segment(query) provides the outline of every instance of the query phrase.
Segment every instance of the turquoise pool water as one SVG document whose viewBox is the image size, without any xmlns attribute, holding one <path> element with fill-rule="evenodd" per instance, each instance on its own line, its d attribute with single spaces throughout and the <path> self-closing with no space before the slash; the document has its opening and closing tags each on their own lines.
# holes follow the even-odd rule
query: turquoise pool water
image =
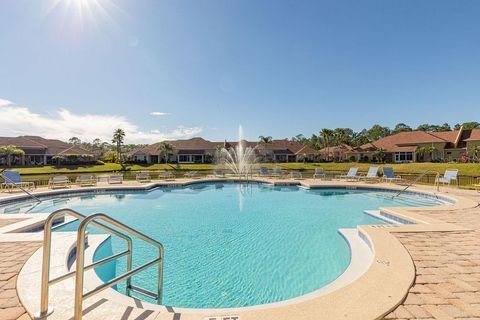
<svg viewBox="0 0 480 320">
<path fill-rule="evenodd" d="M 60 208 L 70 208 L 85 214 L 104 212 L 163 243 L 165 251 L 163 304 L 179 307 L 208 308 L 251 306 L 284 300 L 302 295 L 318 289 L 336 279 L 348 266 L 350 258 L 349 246 L 337 232 L 338 228 L 353 228 L 360 224 L 378 224 L 385 223 L 362 212 L 368 209 L 375 210 L 382 206 L 427 206 L 439 204 L 435 200 L 412 195 L 391 199 L 391 193 L 368 190 L 322 189 L 306 190 L 296 187 L 274 187 L 262 184 L 214 183 L 202 183 L 180 188 L 158 188 L 151 191 L 84 194 L 79 196 L 65 196 L 47 200 L 34 207 L 32 203 L 16 204 L 0 208 L 4 212 L 51 212 Z M 134 267 L 154 258 L 156 252 L 141 241 L 134 241 Z M 132 284 L 156 291 L 156 268 L 151 268 L 134 277 Z M 97 273 L 105 280 L 125 271 L 125 259 L 98 269 Z M 98 250 L 95 258 L 99 259 L 112 252 L 118 252 L 124 249 L 124 242 L 114 237 Z M 61 230 L 75 230 L 75 224 L 68 224 Z M 115 288 L 121 292 L 125 291 L 124 283 Z"/>
</svg>

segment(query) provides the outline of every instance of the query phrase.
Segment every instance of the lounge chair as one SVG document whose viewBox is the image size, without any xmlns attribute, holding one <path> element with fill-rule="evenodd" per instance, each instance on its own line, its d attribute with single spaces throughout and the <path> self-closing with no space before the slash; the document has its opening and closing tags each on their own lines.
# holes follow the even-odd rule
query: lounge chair
<svg viewBox="0 0 480 320">
<path fill-rule="evenodd" d="M 184 174 L 184 176 L 188 178 L 195 178 L 199 176 L 197 176 L 198 172 L 199 171 L 190 171 Z"/>
<path fill-rule="evenodd" d="M 446 169 L 446 170 L 443 176 L 439 177 L 436 179 L 436 183 L 448 184 L 450 187 L 452 180 L 453 182 L 454 180 L 458 187 L 458 169 Z"/>
<path fill-rule="evenodd" d="M 395 176 L 394 171 L 392 167 L 383 167 L 383 175 L 382 180 L 386 182 L 388 182 L 401 181 L 402 179 L 400 175 Z"/>
<path fill-rule="evenodd" d="M 268 168 L 266 167 L 260 167 L 259 172 L 259 176 L 270 176 L 270 173 Z"/>
<path fill-rule="evenodd" d="M 279 178 L 283 176 L 283 172 L 281 168 L 277 167 L 275 167 L 272 171 L 271 176 L 275 177 L 279 177 Z"/>
<path fill-rule="evenodd" d="M 302 179 L 303 177 L 301 173 L 302 172 L 296 171 L 292 171 L 289 173 L 289 177 L 293 179 Z"/>
<path fill-rule="evenodd" d="M 216 177 L 223 177 L 225 176 L 224 171 L 222 168 L 218 168 L 218 167 L 213 169 L 213 176 Z"/>
<path fill-rule="evenodd" d="M 175 179 L 175 175 L 169 171 L 162 171 L 164 172 L 160 172 L 159 177 L 159 179 L 167 180 L 171 179 Z"/>
<path fill-rule="evenodd" d="M 62 188 L 70 188 L 70 180 L 68 177 L 64 176 L 56 176 L 49 179 L 49 188 L 53 189 L 57 187 Z"/>
<path fill-rule="evenodd" d="M 95 186 L 97 183 L 97 179 L 90 175 L 82 175 L 76 178 L 76 183 L 80 186 Z"/>
<path fill-rule="evenodd" d="M 33 189 L 36 187 L 35 186 L 34 182 L 30 182 L 22 181 L 21 177 L 19 173 L 15 171 L 3 171 L 0 175 L 4 180 L 4 181 L 1 185 L 1 189 L 11 190 L 15 188 L 24 188 Z"/>
<path fill-rule="evenodd" d="M 355 181 L 358 180 L 359 176 L 357 175 L 358 169 L 358 167 L 351 167 L 348 172 L 347 174 L 343 175 L 337 175 L 336 178 L 338 179 L 355 180 Z"/>
<path fill-rule="evenodd" d="M 137 173 L 136 176 L 136 181 L 141 183 L 146 182 L 151 182 L 151 178 L 149 174 L 147 173 Z"/>
<path fill-rule="evenodd" d="M 122 184 L 123 182 L 123 175 L 119 174 L 113 174 L 108 176 L 108 183 L 111 184 Z"/>
<path fill-rule="evenodd" d="M 315 171 L 313 175 L 313 179 L 319 178 L 320 179 L 325 179 L 326 177 L 324 169 L 322 168 L 317 167 L 316 169 L 315 167 Z"/>
<path fill-rule="evenodd" d="M 358 178 L 361 180 L 365 180 L 370 181 L 379 180 L 378 173 L 379 167 L 377 166 L 373 166 L 369 168 L 369 169 L 366 176 L 359 176 Z"/>
</svg>

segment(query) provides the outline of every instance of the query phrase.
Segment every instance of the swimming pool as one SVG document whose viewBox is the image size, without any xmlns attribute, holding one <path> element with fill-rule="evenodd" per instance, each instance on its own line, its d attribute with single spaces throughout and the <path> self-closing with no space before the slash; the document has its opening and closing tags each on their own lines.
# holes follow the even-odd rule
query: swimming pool
<svg viewBox="0 0 480 320">
<path fill-rule="evenodd" d="M 269 303 L 293 298 L 316 290 L 335 280 L 349 266 L 350 252 L 347 242 L 337 233 L 339 228 L 353 228 L 360 224 L 381 224 L 385 222 L 363 213 L 364 210 L 393 206 L 429 206 L 439 204 L 437 200 L 413 195 L 403 196 L 393 199 L 390 192 L 373 190 L 315 189 L 307 190 L 293 186 L 276 187 L 269 185 L 216 182 L 195 184 L 183 187 L 161 187 L 150 191 L 122 192 L 106 192 L 59 196 L 47 200 L 36 206 L 30 203 L 12 204 L 2 208 L 3 212 L 19 211 L 33 213 L 48 212 L 67 207 L 85 214 L 103 212 L 163 243 L 165 251 L 163 304 L 179 307 L 202 308 L 239 307 Z M 140 241 L 134 241 L 134 267 L 154 258 L 156 252 Z M 133 277 L 133 284 L 155 291 L 157 270 L 151 268 Z M 125 271 L 125 261 L 121 260 L 97 269 L 98 276 L 105 280 Z M 118 252 L 124 249 L 124 242 L 114 237 L 96 251 L 95 259 L 100 259 L 112 251 Z M 74 224 L 65 225 L 61 230 L 76 230 Z M 116 289 L 125 293 L 125 284 L 121 284 Z"/>
</svg>

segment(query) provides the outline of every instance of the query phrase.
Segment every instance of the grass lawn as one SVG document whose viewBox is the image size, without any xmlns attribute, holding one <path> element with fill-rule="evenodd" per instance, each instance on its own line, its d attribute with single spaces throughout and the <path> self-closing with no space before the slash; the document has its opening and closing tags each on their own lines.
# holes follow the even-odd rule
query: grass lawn
<svg viewBox="0 0 480 320">
<path fill-rule="evenodd" d="M 446 168 L 458 168 L 460 175 L 480 176 L 480 164 L 464 163 L 405 163 L 403 164 L 379 164 L 381 166 L 390 166 L 394 168 L 395 172 L 399 174 L 418 173 L 428 170 L 439 171 L 442 175 Z M 103 165 L 77 166 L 63 166 L 23 167 L 17 167 L 11 169 L 19 172 L 23 175 L 61 174 L 100 173 L 105 172 L 120 171 L 122 167 L 118 164 L 106 163 Z M 353 166 L 359 167 L 361 172 L 366 172 L 370 166 L 377 164 L 363 163 L 282 163 L 275 164 L 271 163 L 261 165 L 271 168 L 279 167 L 285 170 L 314 170 L 315 167 L 321 167 L 328 171 L 346 171 Z M 197 170 L 199 171 L 212 170 L 215 165 L 209 164 L 183 164 L 179 165 L 173 164 L 161 164 L 141 165 L 135 164 L 133 165 L 127 165 L 127 170 L 131 171 L 150 170 Z"/>
</svg>

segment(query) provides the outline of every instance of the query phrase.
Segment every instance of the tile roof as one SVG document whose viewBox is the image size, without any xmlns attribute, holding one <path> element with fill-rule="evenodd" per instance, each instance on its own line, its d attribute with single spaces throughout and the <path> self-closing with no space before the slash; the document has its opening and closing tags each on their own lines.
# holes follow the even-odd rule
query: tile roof
<svg viewBox="0 0 480 320">
<path fill-rule="evenodd" d="M 465 134 L 469 136 L 465 138 L 464 141 L 480 141 L 480 129 L 473 129 L 471 130 L 464 130 Z"/>
<path fill-rule="evenodd" d="M 28 151 L 32 149 L 41 150 L 42 153 L 53 155 L 62 154 L 92 155 L 93 153 L 79 146 L 73 146 L 67 143 L 63 142 L 59 140 L 51 139 L 46 139 L 41 137 L 35 136 L 20 136 L 18 137 L 0 137 L 0 145 L 14 145 L 18 148 L 23 150 Z"/>
</svg>

